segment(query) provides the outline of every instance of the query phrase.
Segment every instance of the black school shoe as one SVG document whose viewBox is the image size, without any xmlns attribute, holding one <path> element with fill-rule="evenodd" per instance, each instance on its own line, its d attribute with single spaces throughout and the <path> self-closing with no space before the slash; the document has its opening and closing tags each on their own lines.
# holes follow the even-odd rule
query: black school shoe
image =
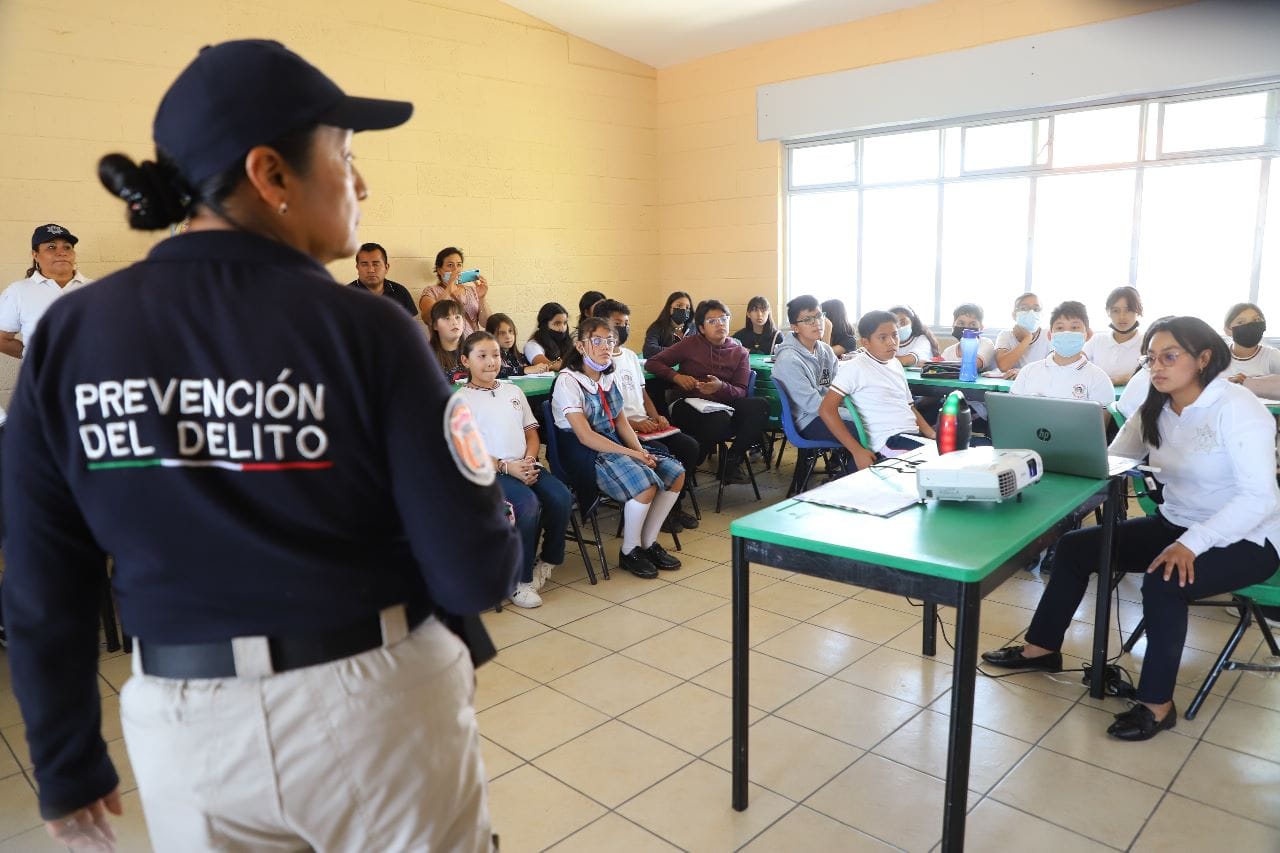
<svg viewBox="0 0 1280 853">
<path fill-rule="evenodd" d="M 741 459 L 736 460 L 730 459 L 726 466 L 726 470 L 723 482 L 727 485 L 746 484 L 750 482 L 749 476 L 744 467 L 746 463 Z"/>
<path fill-rule="evenodd" d="M 685 526 L 682 521 L 675 512 L 671 512 L 663 522 L 660 529 L 663 532 L 671 534 L 678 534 Z"/>
<path fill-rule="evenodd" d="M 1162 720 L 1156 722 L 1153 712 L 1144 704 L 1136 702 L 1126 711 L 1115 715 L 1115 720 L 1107 730 L 1108 734 L 1118 739 L 1129 741 L 1141 741 L 1150 739 L 1162 730 L 1175 728 L 1177 717 L 1176 707 L 1171 706 L 1169 711 Z"/>
<path fill-rule="evenodd" d="M 629 553 L 619 552 L 619 563 L 621 567 L 629 571 L 636 576 L 645 579 L 652 579 L 658 577 L 658 571 L 651 559 L 647 550 L 637 546 Z"/>
<path fill-rule="evenodd" d="M 682 564 L 680 560 L 669 554 L 656 540 L 651 546 L 644 550 L 649 559 L 658 569 L 665 570 L 675 570 L 680 568 Z"/>
<path fill-rule="evenodd" d="M 684 529 L 696 529 L 699 525 L 699 519 L 694 515 L 683 511 L 677 508 L 672 510 L 669 514 L 668 519 L 675 519 Z"/>
<path fill-rule="evenodd" d="M 1063 663 L 1061 652 L 1053 652 L 1036 658 L 1027 658 L 1023 656 L 1024 646 L 1011 646 L 991 651 L 982 653 L 981 657 L 986 663 L 1000 668 L 1035 671 L 1061 672 Z"/>
</svg>

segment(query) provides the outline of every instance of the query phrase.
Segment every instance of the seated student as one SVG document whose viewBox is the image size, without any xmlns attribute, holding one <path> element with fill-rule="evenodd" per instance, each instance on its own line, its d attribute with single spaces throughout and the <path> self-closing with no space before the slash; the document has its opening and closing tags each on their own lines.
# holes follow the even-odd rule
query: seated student
<svg viewBox="0 0 1280 853">
<path fill-rule="evenodd" d="M 536 366 L 545 365 L 545 370 L 557 371 L 563 367 L 564 359 L 572 349 L 572 341 L 568 329 L 568 312 L 560 303 L 548 302 L 540 308 L 536 318 L 536 329 L 524 346 L 523 353 L 529 364 Z"/>
<path fill-rule="evenodd" d="M 730 313 L 720 300 L 703 300 L 694 312 L 698 333 L 684 338 L 648 359 L 645 365 L 654 376 L 675 385 L 681 399 L 671 405 L 670 418 L 672 423 L 699 441 L 703 459 L 718 442 L 731 435 L 736 436 L 729 450 L 725 483 L 749 482 L 743 467 L 745 453 L 760 441 L 769 416 L 768 403 L 763 398 L 746 396 L 750 370 L 747 349 L 728 336 Z M 700 398 L 732 406 L 733 414 L 722 411 L 700 412 L 685 401 L 689 398 Z"/>
<path fill-rule="evenodd" d="M 466 378 L 467 373 L 460 361 L 460 348 L 465 322 L 461 306 L 452 300 L 442 299 L 433 304 L 428 314 L 431 328 L 430 337 L 430 345 L 438 360 L 447 382 L 452 383 Z"/>
<path fill-rule="evenodd" d="M 517 585 L 510 597 L 512 603 L 521 608 L 539 607 L 543 602 L 538 592 L 565 558 L 565 537 L 573 500 L 568 488 L 536 462 L 540 447 L 537 421 L 523 392 L 513 383 L 499 382 L 498 375 L 502 365 L 499 345 L 491 334 L 481 331 L 470 334 L 461 345 L 461 358 L 470 378 L 462 390 L 488 453 L 493 457 L 504 497 L 511 505 L 522 540 L 524 565 Z M 543 537 L 540 557 L 536 560 L 539 534 Z"/>
<path fill-rule="evenodd" d="M 672 570 L 680 568 L 680 561 L 665 551 L 657 540 L 660 527 L 678 498 L 686 477 L 679 462 L 658 446 L 641 444 L 625 415 L 621 392 L 616 383 L 612 354 L 617 343 L 606 320 L 589 317 L 578 327 L 574 349 L 569 352 L 564 369 L 556 379 L 552 396 L 554 428 L 561 430 L 560 444 L 566 470 L 579 488 L 594 487 L 622 505 L 623 531 L 619 560 L 621 566 L 641 578 L 656 578 L 659 569 Z"/>
<path fill-rule="evenodd" d="M 615 370 L 615 384 L 621 389 L 624 405 L 624 414 L 641 440 L 659 443 L 681 462 L 687 475 L 696 467 L 699 457 L 698 441 L 682 431 L 656 440 L 648 435 L 673 428 L 666 417 L 658 413 L 645 387 L 644 371 L 637 354 L 624 346 L 629 338 L 630 308 L 621 301 L 605 299 L 596 303 L 593 309 L 594 316 L 607 320 L 616 339 L 616 345 L 612 353 Z M 669 532 L 679 532 L 680 528 L 695 529 L 700 525 L 697 517 L 681 509 L 684 496 L 682 492 L 680 500 L 668 515 L 663 529 Z"/>
<path fill-rule="evenodd" d="M 897 332 L 899 343 L 897 359 L 906 367 L 917 367 L 935 357 L 940 357 L 941 349 L 934 335 L 909 306 L 900 305 L 889 309 L 898 322 Z"/>
<path fill-rule="evenodd" d="M 1000 370 L 1009 371 L 1048 357 L 1050 350 L 1048 341 L 1039 325 L 1041 308 L 1036 294 L 1028 292 L 1018 297 L 1014 304 L 1013 316 L 1015 323 L 1013 328 L 999 334 L 995 342 L 996 365 Z"/>
<path fill-rule="evenodd" d="M 956 343 L 946 348 L 942 353 L 942 360 L 947 361 L 961 361 L 960 341 L 963 337 L 964 331 L 969 329 L 979 332 L 983 330 L 984 311 L 981 307 L 973 303 L 964 303 L 953 309 L 953 319 L 952 336 L 958 339 Z M 978 372 L 996 369 L 995 345 L 990 339 L 979 335 L 979 347 L 976 360 Z"/>
<path fill-rule="evenodd" d="M 642 351 L 645 358 L 651 357 L 667 347 L 696 332 L 692 317 L 693 304 L 690 295 L 686 292 L 677 291 L 669 294 L 662 310 L 646 330 Z"/>
<path fill-rule="evenodd" d="M 859 470 L 875 463 L 876 454 L 893 455 L 921 446 L 921 442 L 908 436 L 915 433 L 928 439 L 936 439 L 936 433 L 915 408 L 902 365 L 895 357 L 899 340 L 897 319 L 887 311 L 870 311 L 860 319 L 858 325 L 861 347 L 852 357 L 841 361 L 819 408 L 819 416 L 832 434 L 850 453 Z M 851 396 L 867 432 L 871 447 L 863 447 L 850 431 L 843 420 L 844 399 Z"/>
<path fill-rule="evenodd" d="M 771 307 L 767 298 L 763 296 L 754 296 L 749 300 L 746 311 L 748 319 L 747 324 L 732 336 L 748 349 L 749 354 L 770 354 L 781 340 L 783 335 L 775 328 L 771 315 Z"/>
<path fill-rule="evenodd" d="M 1052 354 L 1043 360 L 1028 363 L 1020 370 L 1008 393 L 1013 394 L 1083 400 L 1089 400 L 1106 406 L 1115 400 L 1115 391 L 1110 379 L 1102 368 L 1089 361 L 1081 351 L 1090 333 L 1086 307 L 1078 301 L 1067 301 L 1056 307 L 1051 314 L 1049 338 Z"/>
<path fill-rule="evenodd" d="M 821 402 L 835 375 L 839 360 L 830 346 L 821 340 L 825 333 L 825 318 L 815 297 L 801 294 L 788 302 L 786 306 L 790 329 L 776 349 L 772 377 L 776 385 L 786 393 L 798 431 L 806 438 L 822 441 L 838 440 L 818 415 Z M 840 417 L 849 417 L 847 411 L 842 408 Z"/>
<path fill-rule="evenodd" d="M 1141 298 L 1135 287 L 1125 285 L 1114 289 L 1107 297 L 1106 304 L 1111 332 L 1093 335 L 1085 342 L 1083 353 L 1089 360 L 1103 369 L 1115 385 L 1124 385 L 1132 377 L 1138 366 L 1141 339 L 1138 334 L 1139 318 L 1143 312 Z"/>
<path fill-rule="evenodd" d="M 1251 303 L 1237 303 L 1228 311 L 1223 329 L 1232 339 L 1231 349 L 1232 361 L 1227 373 L 1229 380 L 1241 384 L 1245 379 L 1280 374 L 1280 350 L 1260 342 L 1266 329 L 1265 318 L 1258 306 Z"/>
<path fill-rule="evenodd" d="M 1144 574 L 1141 592 L 1147 643 L 1137 695 L 1138 702 L 1117 717 L 1107 733 L 1122 740 L 1145 740 L 1177 723 L 1173 695 L 1188 625 L 1188 602 L 1262 582 L 1276 571 L 1280 541 L 1280 493 L 1274 473 L 1276 423 L 1253 395 L 1223 379 L 1231 358 L 1227 346 L 1208 324 L 1189 316 L 1156 321 L 1148 355 L 1152 388 L 1138 413 L 1127 422 L 1111 446 L 1111 452 L 1131 458 L 1149 457 L 1164 485 L 1159 515 L 1121 521 L 1115 528 L 1118 568 Z M 983 660 L 996 667 L 1060 672 L 1064 635 L 1097 567 L 1102 526 L 1091 526 L 1066 534 L 1058 542 L 1047 586 L 1026 634 L 1026 644 L 983 653 Z"/>
<path fill-rule="evenodd" d="M 593 315 L 593 309 L 595 305 L 606 298 L 602 292 L 594 290 L 588 290 L 582 294 L 579 300 L 579 315 L 574 327 L 580 325 L 582 321 Z"/>
<path fill-rule="evenodd" d="M 530 364 L 517 344 L 517 331 L 514 323 L 509 316 L 503 313 L 490 314 L 486 322 L 486 331 L 494 337 L 498 344 L 502 363 L 498 378 L 544 373 L 550 369 L 550 364 L 545 362 L 537 365 Z"/>
<path fill-rule="evenodd" d="M 844 303 L 838 299 L 831 299 L 822 302 L 820 307 L 826 318 L 829 335 L 827 341 L 838 358 L 842 358 L 854 352 L 858 347 L 857 337 L 849 320 Z"/>
<path fill-rule="evenodd" d="M 1150 386 L 1150 371 L 1144 364 L 1149 351 L 1150 342 L 1156 328 L 1160 322 L 1171 319 L 1170 315 L 1161 318 L 1142 336 L 1139 349 L 1141 356 L 1138 369 L 1125 385 L 1116 403 L 1116 409 L 1126 420 L 1132 417 L 1146 399 Z"/>
</svg>

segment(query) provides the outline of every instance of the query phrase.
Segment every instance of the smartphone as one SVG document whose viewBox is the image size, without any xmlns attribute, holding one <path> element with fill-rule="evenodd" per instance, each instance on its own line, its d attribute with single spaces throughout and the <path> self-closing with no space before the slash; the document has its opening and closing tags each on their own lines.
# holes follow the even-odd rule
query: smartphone
<svg viewBox="0 0 1280 853">
<path fill-rule="evenodd" d="M 478 269 L 461 271 L 458 276 L 458 283 L 470 283 L 475 281 L 480 277 L 480 272 Z"/>
</svg>

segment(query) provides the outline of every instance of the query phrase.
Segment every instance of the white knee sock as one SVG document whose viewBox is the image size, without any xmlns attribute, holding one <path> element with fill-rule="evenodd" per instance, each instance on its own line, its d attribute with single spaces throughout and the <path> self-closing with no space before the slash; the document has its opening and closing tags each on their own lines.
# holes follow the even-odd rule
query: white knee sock
<svg viewBox="0 0 1280 853">
<path fill-rule="evenodd" d="M 642 527 L 650 510 L 650 504 L 642 503 L 634 499 L 630 499 L 623 505 L 623 532 L 622 553 L 628 554 L 640 545 Z"/>
<path fill-rule="evenodd" d="M 662 524 L 679 497 L 679 492 L 661 491 L 653 500 L 642 530 L 641 541 L 642 545 L 646 548 L 655 543 Z"/>
</svg>

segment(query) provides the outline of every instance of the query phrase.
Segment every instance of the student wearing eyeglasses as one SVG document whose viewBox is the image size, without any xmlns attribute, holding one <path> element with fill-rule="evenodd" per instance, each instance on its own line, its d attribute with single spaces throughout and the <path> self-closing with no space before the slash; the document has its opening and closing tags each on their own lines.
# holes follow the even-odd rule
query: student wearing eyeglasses
<svg viewBox="0 0 1280 853">
<path fill-rule="evenodd" d="M 1116 716 L 1107 733 L 1121 740 L 1145 740 L 1177 724 L 1173 695 L 1188 625 L 1188 602 L 1262 582 L 1276 571 L 1280 538 L 1280 492 L 1274 472 L 1276 424 L 1255 395 L 1224 378 L 1232 357 L 1225 342 L 1207 323 L 1195 317 L 1175 317 L 1154 323 L 1147 358 L 1152 387 L 1141 406 L 1109 447 L 1112 453 L 1135 459 L 1145 457 L 1160 471 L 1164 496 L 1157 515 L 1123 521 L 1115 529 L 1117 565 L 1129 572 L 1143 573 L 1142 601 L 1147 643 L 1135 704 Z M 992 666 L 1015 669 L 1061 672 L 1063 640 L 1097 565 L 1103 528 L 1094 526 L 1068 533 L 1058 541 L 1049 582 L 1026 634 L 1026 643 L 985 653 L 981 657 Z"/>
<path fill-rule="evenodd" d="M 839 441 L 818 414 L 821 403 L 836 373 L 840 361 L 831 347 L 822 340 L 826 330 L 825 315 L 821 310 L 817 299 L 811 295 L 802 295 L 791 300 L 786 306 L 790 329 L 776 350 L 772 375 L 773 381 L 787 395 L 797 428 L 803 437 L 819 441 Z M 851 416 L 842 408 L 839 415 L 846 420 Z"/>
</svg>

